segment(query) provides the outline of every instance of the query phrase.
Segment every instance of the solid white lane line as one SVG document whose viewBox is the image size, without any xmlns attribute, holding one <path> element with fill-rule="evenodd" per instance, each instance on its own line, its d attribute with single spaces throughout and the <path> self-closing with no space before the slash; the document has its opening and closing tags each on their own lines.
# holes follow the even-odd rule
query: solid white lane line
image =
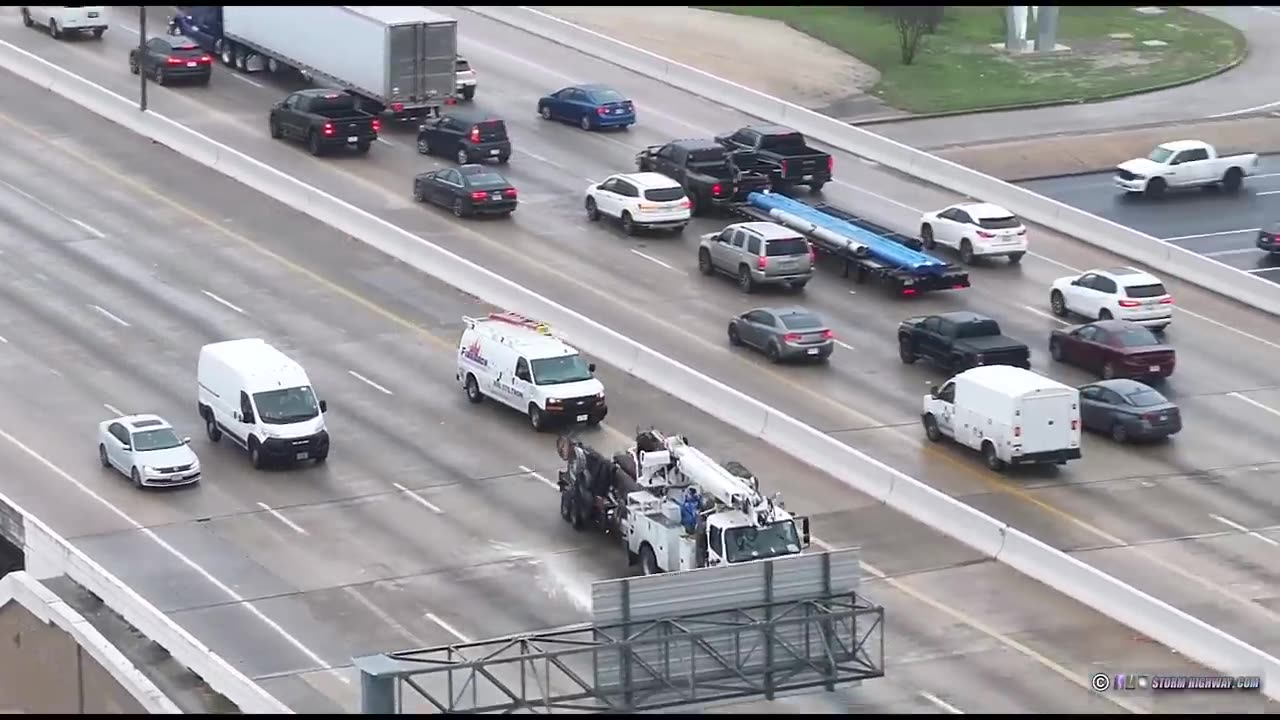
<svg viewBox="0 0 1280 720">
<path fill-rule="evenodd" d="M 67 215 L 49 205 L 33 195 L 5 181 L 0 180 L 0 184 L 8 188 L 12 191 L 26 198 L 38 206 L 70 223 L 74 224 L 101 239 L 105 237 L 105 235 L 91 226 L 73 217 Z"/>
<path fill-rule="evenodd" d="M 1277 541 L 1251 530 L 1245 526 L 1217 514 L 1209 515 L 1214 519 L 1245 534 L 1267 543 L 1273 546 L 1280 546 L 1280 542 Z"/>
<path fill-rule="evenodd" d="M 837 345 L 847 350 L 852 351 L 857 350 L 853 346 L 846 343 L 837 339 L 833 341 Z"/>
<path fill-rule="evenodd" d="M 264 503 L 258 501 L 257 505 L 277 519 L 292 529 L 300 534 L 307 535 L 310 533 L 292 521 L 276 510 Z"/>
<path fill-rule="evenodd" d="M 556 490 L 559 491 L 559 486 L 540 474 L 528 467 L 521 465 L 519 469 L 536 479 Z"/>
<path fill-rule="evenodd" d="M 1252 399 L 1238 392 L 1231 392 L 1229 395 L 1254 406 L 1259 409 L 1277 416 L 1280 417 L 1280 411 L 1270 407 L 1262 403 Z"/>
<path fill-rule="evenodd" d="M 468 637 L 460 632 L 431 612 L 424 613 L 425 617 L 438 625 L 452 635 L 464 643 L 470 643 L 471 641 Z"/>
<path fill-rule="evenodd" d="M 227 74 L 241 81 L 259 88 L 265 88 L 265 86 L 240 73 L 230 69 Z"/>
<path fill-rule="evenodd" d="M 351 586 L 345 586 L 344 591 L 404 638 L 417 647 L 426 647 L 431 644 L 419 638 L 379 607 Z"/>
<path fill-rule="evenodd" d="M 1 428 L 0 437 L 5 440 L 62 479 L 68 482 L 102 505 L 142 535 L 148 538 L 204 579 L 279 635 L 317 666 L 330 671 L 334 667 L 285 630 L 237 592 L 173 546 L 119 508 L 49 460 Z"/>
<path fill-rule="evenodd" d="M 1026 310 L 1037 315 L 1062 324 L 1070 324 L 1069 322 L 1032 306 L 1026 305 L 1021 306 Z"/>
<path fill-rule="evenodd" d="M 1256 196 L 1267 196 L 1271 195 L 1280 194 L 1280 190 L 1275 190 L 1271 191 L 1256 192 Z"/>
<path fill-rule="evenodd" d="M 951 714 L 965 714 L 963 711 L 944 701 L 931 693 L 923 691 L 919 691 L 919 695 L 945 712 Z"/>
<path fill-rule="evenodd" d="M 1268 267 L 1255 268 L 1244 271 L 1250 274 L 1259 274 L 1264 272 L 1280 270 L 1280 266 L 1268 268 Z M 1275 344 L 1267 342 L 1270 345 L 1275 346 Z"/>
<path fill-rule="evenodd" d="M 1199 253 L 1207 257 L 1216 257 L 1237 255 L 1255 253 L 1262 253 L 1262 250 L 1257 248 L 1240 248 L 1238 249 L 1234 249 L 1203 253 Z"/>
<path fill-rule="evenodd" d="M 125 327 L 131 327 L 130 324 L 102 307 L 95 304 L 88 305 L 93 309 L 109 319 Z"/>
<path fill-rule="evenodd" d="M 211 299 L 240 314 L 246 314 L 244 310 L 215 294 L 207 290 L 202 290 L 202 293 Z"/>
<path fill-rule="evenodd" d="M 1208 116 L 1209 119 L 1213 119 L 1249 113 L 1255 111 L 1267 109 L 1275 106 L 1280 105 L 1280 100 L 1243 109 Z"/>
<path fill-rule="evenodd" d="M 0 336 L 0 344 L 8 344 L 9 340 L 2 336 Z"/>
<path fill-rule="evenodd" d="M 674 267 L 663 261 L 639 251 L 635 249 L 631 249 L 630 252 L 640 257 L 665 268 L 669 270 L 676 270 Z"/>
<path fill-rule="evenodd" d="M 348 373 L 357 379 L 387 395 L 393 395 L 394 393 L 390 390 L 362 375 L 353 370 L 349 370 Z"/>
<path fill-rule="evenodd" d="M 1253 233 L 1257 232 L 1260 228 L 1242 229 L 1216 232 L 1161 238 L 1165 242 L 1172 242 L 1184 240 L 1232 235 L 1239 234 Z"/>
<path fill-rule="evenodd" d="M 121 411 L 110 404 L 104 403 L 103 407 L 112 413 L 117 416 L 123 416 L 126 414 Z"/>
<path fill-rule="evenodd" d="M 442 514 L 445 512 L 418 494 L 399 483 L 393 483 L 394 486 L 415 501 L 436 513 Z"/>
<path fill-rule="evenodd" d="M 75 218 L 67 218 L 73 223 L 85 230 L 99 239 L 105 238 L 106 235 L 92 226 Z"/>
</svg>

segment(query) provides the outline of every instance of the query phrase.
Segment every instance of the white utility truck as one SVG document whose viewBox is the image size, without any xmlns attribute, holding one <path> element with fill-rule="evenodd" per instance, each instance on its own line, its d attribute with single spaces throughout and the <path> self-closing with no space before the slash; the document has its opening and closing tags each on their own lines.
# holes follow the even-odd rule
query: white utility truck
<svg viewBox="0 0 1280 720">
<path fill-rule="evenodd" d="M 972 367 L 955 376 L 923 398 L 922 422 L 929 440 L 937 442 L 947 438 L 982 453 L 988 467 L 997 472 L 1008 465 L 1064 463 L 1081 457 L 1080 393 L 1074 388 L 1023 368 L 1003 365 Z"/>
<path fill-rule="evenodd" d="M 561 437 L 557 450 L 568 466 L 559 475 L 562 517 L 579 529 L 592 526 L 617 535 L 625 543 L 631 565 L 638 564 L 646 575 L 753 561 L 799 554 L 810 543 L 809 518 L 794 516 L 785 509 L 780 492 L 768 497 L 760 493 L 759 480 L 737 461 L 720 465 L 679 436 L 666 436 L 656 430 L 638 432 L 634 446 L 610 459 L 583 444 Z"/>
<path fill-rule="evenodd" d="M 1236 192 L 1241 188 L 1244 178 L 1257 173 L 1258 167 L 1258 155 L 1253 153 L 1219 156 L 1215 147 L 1202 141 L 1184 140 L 1164 143 L 1158 146 L 1145 158 L 1133 159 L 1118 165 L 1114 183 L 1127 193 L 1141 193 L 1151 196 L 1162 195 L 1166 190 L 1198 187 L 1219 186 L 1229 192 Z"/>
</svg>

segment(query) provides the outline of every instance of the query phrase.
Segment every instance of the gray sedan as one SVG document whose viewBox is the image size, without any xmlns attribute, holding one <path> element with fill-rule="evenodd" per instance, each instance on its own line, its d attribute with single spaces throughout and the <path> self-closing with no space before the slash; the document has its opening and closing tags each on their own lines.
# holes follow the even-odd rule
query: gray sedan
<svg viewBox="0 0 1280 720">
<path fill-rule="evenodd" d="M 785 308 L 757 308 L 733 318 L 728 327 L 729 342 L 734 346 L 745 345 L 763 351 L 772 362 L 800 359 L 828 360 L 835 345 L 833 333 L 817 315 L 800 307 Z"/>
<path fill-rule="evenodd" d="M 1131 439 L 1146 440 L 1162 439 L 1179 432 L 1182 426 L 1179 408 L 1151 387 L 1132 379 L 1111 379 L 1080 386 L 1081 419 L 1085 429 L 1108 433 L 1116 442 L 1125 442 Z"/>
</svg>

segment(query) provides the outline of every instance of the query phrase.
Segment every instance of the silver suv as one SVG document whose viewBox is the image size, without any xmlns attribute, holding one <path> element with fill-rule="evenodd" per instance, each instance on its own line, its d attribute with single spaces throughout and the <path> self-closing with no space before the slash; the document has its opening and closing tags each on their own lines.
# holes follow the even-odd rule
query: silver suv
<svg viewBox="0 0 1280 720">
<path fill-rule="evenodd" d="M 750 293 L 759 285 L 786 285 L 795 290 L 801 290 L 813 276 L 815 261 L 814 250 L 805 239 L 792 230 L 772 222 L 744 222 L 731 225 L 718 232 L 702 236 L 699 247 L 699 270 L 705 275 L 712 275 L 718 271 L 735 277 L 741 291 Z"/>
</svg>

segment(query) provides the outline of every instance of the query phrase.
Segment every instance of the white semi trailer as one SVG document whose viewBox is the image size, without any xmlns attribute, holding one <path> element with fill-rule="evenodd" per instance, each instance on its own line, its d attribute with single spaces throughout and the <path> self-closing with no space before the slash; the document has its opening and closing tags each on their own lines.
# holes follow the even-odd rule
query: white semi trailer
<svg viewBox="0 0 1280 720">
<path fill-rule="evenodd" d="M 457 86 L 457 21 L 419 6 L 179 6 L 179 13 L 171 21 L 171 31 L 193 38 L 229 66 L 246 73 L 296 70 L 311 82 L 346 90 L 363 100 L 363 110 L 403 121 L 434 115 L 441 105 L 454 103 Z"/>
</svg>

